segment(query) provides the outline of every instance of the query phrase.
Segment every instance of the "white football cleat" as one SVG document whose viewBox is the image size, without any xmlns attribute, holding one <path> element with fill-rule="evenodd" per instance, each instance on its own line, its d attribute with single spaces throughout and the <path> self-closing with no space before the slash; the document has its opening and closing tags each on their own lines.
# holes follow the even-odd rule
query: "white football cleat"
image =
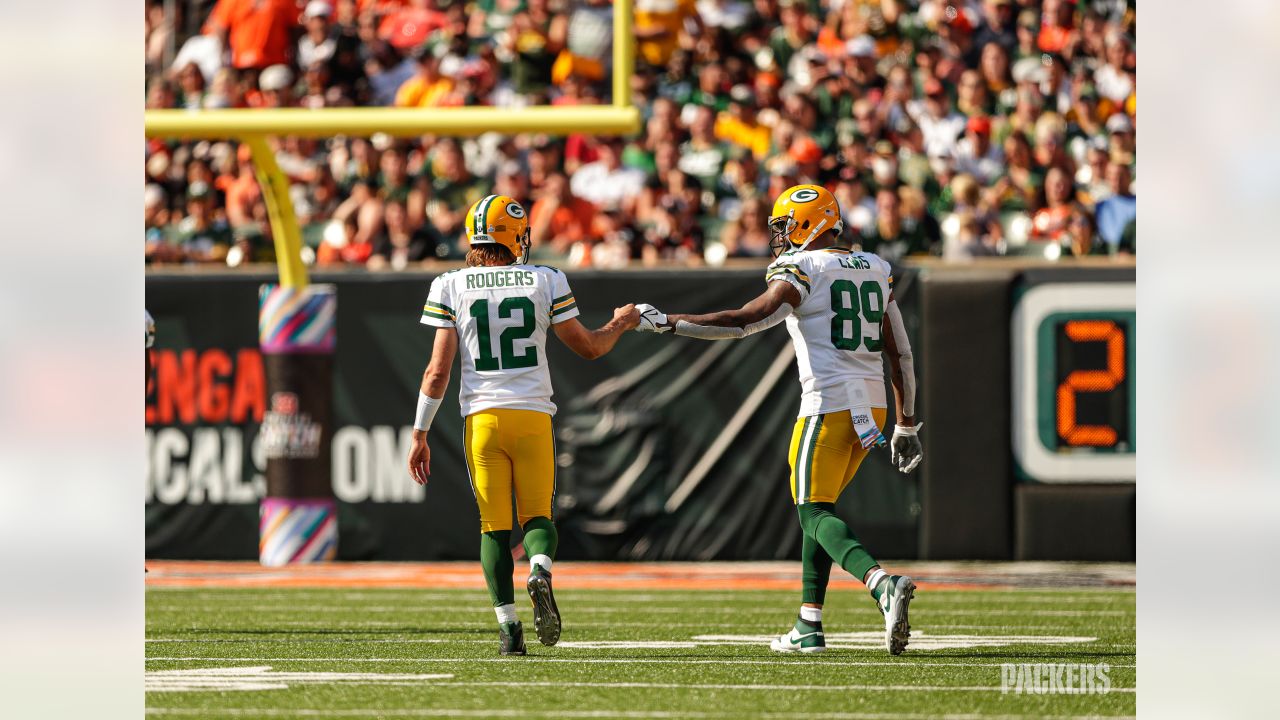
<svg viewBox="0 0 1280 720">
<path fill-rule="evenodd" d="M 910 627 L 908 617 L 909 604 L 914 595 L 915 584 L 909 576 L 889 576 L 883 582 L 890 584 L 881 595 L 878 603 L 885 620 L 885 636 L 887 650 L 893 655 L 899 655 L 906 649 L 910 636 Z"/>
<path fill-rule="evenodd" d="M 794 652 L 811 653 L 822 652 L 826 650 L 824 634 L 820 629 L 806 633 L 802 633 L 794 626 L 789 632 L 772 640 L 770 644 L 771 650 L 778 652 Z"/>
</svg>

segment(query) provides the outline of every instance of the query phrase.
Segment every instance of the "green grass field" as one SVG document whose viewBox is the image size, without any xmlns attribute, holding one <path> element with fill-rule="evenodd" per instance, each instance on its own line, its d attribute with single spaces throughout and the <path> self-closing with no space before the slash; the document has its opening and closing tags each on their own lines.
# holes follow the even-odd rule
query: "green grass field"
<svg viewBox="0 0 1280 720">
<path fill-rule="evenodd" d="M 531 655 L 523 658 L 498 658 L 495 620 L 484 590 L 297 588 L 147 588 L 147 713 L 192 717 L 240 717 L 819 718 L 877 718 L 959 716 L 1127 716 L 1135 714 L 1135 593 L 1130 589 L 1054 589 L 976 590 L 921 589 L 911 607 L 913 639 L 906 655 L 891 658 L 883 648 L 881 616 L 864 592 L 832 590 L 824 623 L 830 650 L 813 656 L 781 656 L 768 650 L 767 636 L 785 631 L 796 615 L 795 591 L 634 591 L 563 589 L 556 592 L 565 622 L 561 644 L 551 649 L 536 644 L 527 597 L 517 595 Z M 1107 663 L 1112 691 L 1105 694 L 1001 694 L 1002 663 Z"/>
</svg>

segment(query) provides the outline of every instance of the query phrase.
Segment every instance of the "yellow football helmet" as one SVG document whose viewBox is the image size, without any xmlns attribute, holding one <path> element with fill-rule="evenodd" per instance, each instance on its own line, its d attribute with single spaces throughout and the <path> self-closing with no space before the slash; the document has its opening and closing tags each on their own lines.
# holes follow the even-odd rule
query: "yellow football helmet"
<svg viewBox="0 0 1280 720">
<path fill-rule="evenodd" d="M 782 193 L 775 202 L 768 224 L 771 232 L 770 248 L 775 257 L 788 250 L 803 250 L 808 244 L 828 231 L 835 230 L 838 234 L 843 232 L 844 224 L 838 203 L 834 195 L 822 186 L 814 184 L 792 186 Z"/>
<path fill-rule="evenodd" d="M 523 207 L 511 197 L 500 195 L 489 195 L 474 203 L 469 210 L 465 224 L 467 236 L 471 246 L 486 244 L 499 244 L 510 250 L 515 257 L 518 264 L 523 263 L 528 259 L 530 245 L 530 234 L 527 215 Z"/>
</svg>

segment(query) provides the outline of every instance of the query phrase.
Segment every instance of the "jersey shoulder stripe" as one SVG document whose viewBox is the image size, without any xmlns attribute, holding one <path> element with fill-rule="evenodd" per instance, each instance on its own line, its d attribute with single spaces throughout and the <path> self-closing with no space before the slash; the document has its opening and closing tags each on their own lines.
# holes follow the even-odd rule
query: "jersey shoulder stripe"
<svg viewBox="0 0 1280 720">
<path fill-rule="evenodd" d="M 765 278 L 767 283 L 784 279 L 783 276 L 790 276 L 803 285 L 806 290 L 811 290 L 811 281 L 807 273 L 795 265 L 785 264 L 771 267 L 767 272 Z"/>
<path fill-rule="evenodd" d="M 456 313 L 452 308 L 447 305 L 428 300 L 424 306 L 424 314 L 430 312 L 450 320 L 456 320 Z"/>
<path fill-rule="evenodd" d="M 556 317 L 575 309 L 576 309 L 576 301 L 572 296 L 568 296 L 568 299 L 560 303 L 554 304 L 551 309 L 551 316 Z"/>
</svg>

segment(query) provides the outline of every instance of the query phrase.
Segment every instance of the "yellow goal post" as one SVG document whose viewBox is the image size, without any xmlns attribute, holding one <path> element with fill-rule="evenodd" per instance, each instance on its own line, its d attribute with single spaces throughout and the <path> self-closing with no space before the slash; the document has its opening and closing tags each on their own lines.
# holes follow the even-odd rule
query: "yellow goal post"
<svg viewBox="0 0 1280 720">
<path fill-rule="evenodd" d="M 302 108 L 194 110 L 170 109 L 145 111 L 145 136 L 187 139 L 235 139 L 249 146 L 272 228 L 281 286 L 306 287 L 309 277 L 301 256 L 301 235 L 288 191 L 290 183 L 279 167 L 266 139 L 270 135 L 325 137 L 336 135 L 368 136 L 377 133 L 405 137 L 427 134 L 462 137 L 494 132 L 509 134 L 529 133 L 559 135 L 574 133 L 617 135 L 638 133 L 641 123 L 639 111 L 630 103 L 635 51 L 631 0 L 614 0 L 612 105 L 562 107 L 544 106 L 514 109 L 493 107 L 403 108 L 378 107 L 311 109 Z"/>
</svg>

